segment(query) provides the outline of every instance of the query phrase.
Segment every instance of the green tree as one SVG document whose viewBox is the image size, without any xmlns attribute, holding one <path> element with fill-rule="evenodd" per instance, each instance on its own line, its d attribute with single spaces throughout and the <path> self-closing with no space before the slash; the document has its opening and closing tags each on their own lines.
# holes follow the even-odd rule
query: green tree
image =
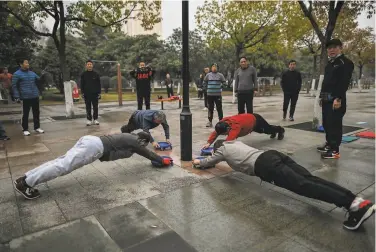
<svg viewBox="0 0 376 252">
<path fill-rule="evenodd" d="M 110 27 L 116 30 L 120 29 L 122 24 L 126 23 L 130 19 L 138 19 L 142 21 L 142 26 L 147 29 L 151 29 L 154 24 L 161 21 L 158 16 L 162 2 L 154 1 L 89 1 L 91 2 L 83 1 L 68 2 L 58 1 L 21 1 L 19 2 L 8 2 L 7 5 L 0 5 L 0 10 L 9 13 L 14 17 L 24 26 L 28 28 L 35 34 L 40 36 L 51 37 L 58 52 L 59 64 L 62 75 L 62 80 L 68 80 L 69 76 L 66 66 L 66 36 L 67 30 L 75 31 L 83 29 L 83 24 L 87 23 L 91 23 L 101 27 Z M 39 20 L 42 22 L 49 18 L 54 19 L 54 25 L 51 32 L 43 32 L 36 29 L 34 23 Z M 100 17 L 102 23 L 94 23 Z M 58 87 L 63 91 L 61 82 Z"/>
</svg>

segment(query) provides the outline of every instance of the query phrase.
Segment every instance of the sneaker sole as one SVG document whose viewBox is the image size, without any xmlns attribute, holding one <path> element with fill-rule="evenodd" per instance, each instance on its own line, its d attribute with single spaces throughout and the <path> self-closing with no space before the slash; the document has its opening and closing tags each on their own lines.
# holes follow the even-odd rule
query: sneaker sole
<svg viewBox="0 0 376 252">
<path fill-rule="evenodd" d="M 346 229 L 351 230 L 353 231 L 358 229 L 362 224 L 364 222 L 369 218 L 375 213 L 375 205 L 371 206 L 373 207 L 370 207 L 368 211 L 363 215 L 361 219 L 356 226 L 352 227 L 349 227 L 345 225 L 343 225 Z"/>
<path fill-rule="evenodd" d="M 328 151 L 326 150 L 319 150 L 317 149 L 318 152 L 322 153 L 326 153 Z"/>
<path fill-rule="evenodd" d="M 40 197 L 42 195 L 39 195 L 35 197 L 31 198 L 32 197 L 29 197 L 20 191 L 17 187 L 17 185 L 15 181 L 14 182 L 14 187 L 16 191 L 22 195 L 25 199 L 32 200 Z"/>
<path fill-rule="evenodd" d="M 339 156 L 325 157 L 322 156 L 323 159 L 338 159 L 341 157 Z"/>
</svg>

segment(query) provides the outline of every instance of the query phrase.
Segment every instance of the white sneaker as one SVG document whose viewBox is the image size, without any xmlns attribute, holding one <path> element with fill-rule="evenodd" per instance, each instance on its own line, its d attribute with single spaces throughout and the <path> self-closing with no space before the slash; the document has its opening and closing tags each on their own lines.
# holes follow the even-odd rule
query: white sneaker
<svg viewBox="0 0 376 252">
<path fill-rule="evenodd" d="M 99 121 L 98 120 L 94 120 L 93 123 L 93 124 L 98 125 L 99 125 Z"/>
<path fill-rule="evenodd" d="M 92 125 L 92 122 L 89 120 L 87 120 L 86 125 L 88 126 Z"/>
<path fill-rule="evenodd" d="M 206 107 L 202 110 L 207 111 L 208 109 Z"/>
<path fill-rule="evenodd" d="M 216 111 L 216 108 L 214 108 L 214 111 Z"/>
<path fill-rule="evenodd" d="M 35 128 L 35 132 L 40 133 L 40 134 L 45 133 L 43 132 L 45 131 L 40 128 L 36 129 Z"/>
<path fill-rule="evenodd" d="M 30 132 L 28 131 L 23 131 L 23 135 L 26 136 L 30 136 Z"/>
</svg>

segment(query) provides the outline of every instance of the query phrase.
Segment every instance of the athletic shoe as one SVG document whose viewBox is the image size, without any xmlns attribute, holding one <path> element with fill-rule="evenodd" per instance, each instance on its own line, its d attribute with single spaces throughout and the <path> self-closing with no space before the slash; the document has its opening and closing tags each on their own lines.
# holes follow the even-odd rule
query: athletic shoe
<svg viewBox="0 0 376 252">
<path fill-rule="evenodd" d="M 326 153 L 322 153 L 322 158 L 327 159 L 339 159 L 340 157 L 340 153 L 336 151 L 330 150 L 329 149 Z"/>
<path fill-rule="evenodd" d="M 21 194 L 27 199 L 35 199 L 41 196 L 38 190 L 31 187 L 27 185 L 26 180 L 25 182 L 26 176 L 25 176 L 17 179 L 14 183 L 15 190 Z"/>
<path fill-rule="evenodd" d="M 356 230 L 361 226 L 364 221 L 365 221 L 374 214 L 375 210 L 375 206 L 372 202 L 368 200 L 363 200 L 359 205 L 359 209 L 356 211 L 349 211 L 349 216 L 347 220 L 343 222 L 343 225 L 346 229 L 355 231 Z"/>
<path fill-rule="evenodd" d="M 291 115 L 289 118 L 289 121 L 294 121 L 294 119 Z"/>
<path fill-rule="evenodd" d="M 99 125 L 99 121 L 98 120 L 94 120 L 93 123 L 93 124 L 98 125 Z"/>
<path fill-rule="evenodd" d="M 30 136 L 30 132 L 26 130 L 27 131 L 23 131 L 23 135 L 26 136 Z"/>
<path fill-rule="evenodd" d="M 208 109 L 206 107 L 202 110 L 207 111 Z"/>
<path fill-rule="evenodd" d="M 317 151 L 322 153 L 326 153 L 330 149 L 328 144 L 327 143 L 323 146 L 317 147 Z"/>
<path fill-rule="evenodd" d="M 213 127 L 212 122 L 209 121 L 206 125 L 207 128 L 209 128 Z"/>
<path fill-rule="evenodd" d="M 283 120 L 287 119 L 286 118 L 286 116 L 287 112 L 284 112 L 283 115 Z"/>
<path fill-rule="evenodd" d="M 45 131 L 40 128 L 36 129 L 35 128 L 35 132 L 40 133 L 40 134 L 45 133 L 43 132 Z"/>
<path fill-rule="evenodd" d="M 88 120 L 87 119 L 86 126 L 88 126 L 92 125 L 92 121 Z"/>
<path fill-rule="evenodd" d="M 284 138 L 285 129 L 281 127 L 281 129 L 279 133 L 278 134 L 278 138 L 276 139 L 281 140 Z"/>
<path fill-rule="evenodd" d="M 9 137 L 5 135 L 4 136 L 0 136 L 0 140 L 6 141 L 11 139 L 9 138 L 11 137 Z"/>
</svg>

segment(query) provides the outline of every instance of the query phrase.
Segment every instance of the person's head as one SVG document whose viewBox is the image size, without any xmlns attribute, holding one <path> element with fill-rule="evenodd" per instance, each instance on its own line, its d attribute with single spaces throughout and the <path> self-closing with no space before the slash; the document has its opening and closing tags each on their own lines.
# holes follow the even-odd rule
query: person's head
<svg viewBox="0 0 376 252">
<path fill-rule="evenodd" d="M 93 62 L 91 60 L 87 60 L 86 65 L 87 72 L 88 71 L 92 71 L 93 69 Z"/>
<path fill-rule="evenodd" d="M 147 146 L 150 141 L 151 137 L 150 134 L 147 133 L 142 131 L 142 132 L 137 133 L 138 139 L 138 143 L 142 146 Z"/>
<path fill-rule="evenodd" d="M 239 61 L 240 63 L 241 68 L 244 69 L 248 67 L 248 62 L 247 58 L 243 56 L 244 57 L 241 57 Z"/>
<path fill-rule="evenodd" d="M 170 78 L 170 74 L 168 72 L 166 75 L 167 80 L 168 79 Z"/>
<path fill-rule="evenodd" d="M 215 63 L 214 62 L 211 66 L 211 72 L 216 73 L 218 69 L 218 65 Z"/>
<path fill-rule="evenodd" d="M 145 68 L 145 63 L 146 62 L 143 61 L 139 62 L 139 68 Z"/>
<path fill-rule="evenodd" d="M 205 74 L 209 73 L 210 70 L 209 67 L 205 67 L 207 68 L 204 68 L 204 72 Z"/>
<path fill-rule="evenodd" d="M 203 74 L 200 74 L 200 77 L 198 78 L 202 79 L 203 78 Z"/>
<path fill-rule="evenodd" d="M 153 115 L 153 122 L 158 123 L 156 124 L 160 124 L 166 120 L 166 115 L 161 111 L 156 111 Z"/>
<path fill-rule="evenodd" d="M 291 71 L 295 70 L 296 66 L 296 61 L 294 60 L 290 60 L 289 63 L 289 70 Z"/>
<path fill-rule="evenodd" d="M 326 45 L 327 50 L 329 58 L 333 58 L 342 53 L 342 42 L 338 39 L 331 39 Z"/>
<path fill-rule="evenodd" d="M 121 128 L 121 132 L 124 133 L 130 133 L 134 131 L 135 130 L 134 126 L 130 124 L 125 124 L 127 125 L 123 125 Z"/>
<path fill-rule="evenodd" d="M 218 136 L 219 135 L 225 135 L 229 132 L 231 128 L 229 124 L 227 122 L 222 121 L 218 122 L 215 126 L 215 130 Z"/>
<path fill-rule="evenodd" d="M 223 147 L 223 143 L 226 141 L 224 140 L 218 140 L 214 143 L 213 148 L 213 153 L 217 151 L 217 149 L 219 149 L 222 145 Z"/>
<path fill-rule="evenodd" d="M 28 70 L 30 66 L 29 65 L 29 61 L 26 59 L 22 59 L 22 58 L 18 60 L 18 65 L 22 68 L 20 69 L 27 70 Z"/>
<path fill-rule="evenodd" d="M 6 67 L 4 67 L 2 72 L 5 74 L 9 73 L 8 72 L 8 68 Z"/>
</svg>

